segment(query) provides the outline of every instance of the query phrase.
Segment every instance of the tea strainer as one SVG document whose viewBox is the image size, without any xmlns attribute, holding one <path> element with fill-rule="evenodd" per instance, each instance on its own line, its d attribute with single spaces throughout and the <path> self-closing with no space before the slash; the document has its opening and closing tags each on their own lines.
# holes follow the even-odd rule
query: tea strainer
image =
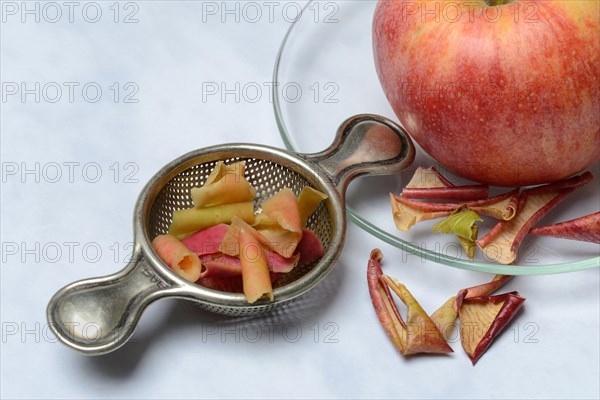
<svg viewBox="0 0 600 400">
<path fill-rule="evenodd" d="M 227 144 L 195 150 L 180 157 L 163 167 L 146 185 L 139 196 L 134 210 L 134 250 L 129 264 L 121 271 L 112 275 L 75 282 L 59 290 L 48 303 L 47 316 L 51 328 L 61 342 L 85 354 L 96 355 L 107 353 L 123 345 L 132 334 L 139 318 L 146 306 L 159 298 L 174 297 L 192 300 L 208 311 L 234 316 L 259 314 L 274 309 L 307 292 L 318 284 L 333 268 L 342 250 L 346 232 L 345 193 L 349 182 L 357 176 L 369 174 L 395 174 L 408 167 L 414 159 L 415 151 L 409 136 L 400 126 L 381 116 L 363 114 L 348 119 L 339 127 L 334 143 L 327 149 L 317 154 L 296 154 L 276 148 L 253 144 Z M 193 207 L 189 189 L 202 185 L 218 160 L 228 163 L 245 160 L 245 176 L 257 190 L 256 205 L 288 186 L 297 194 L 305 185 L 327 194 L 328 198 L 309 219 L 307 228 L 313 230 L 322 242 L 325 250 L 323 257 L 308 267 L 294 269 L 280 286 L 274 288 L 274 301 L 267 300 L 249 304 L 243 294 L 216 291 L 186 281 L 173 272 L 153 251 L 151 244 L 153 238 L 167 232 L 174 210 Z"/>
</svg>

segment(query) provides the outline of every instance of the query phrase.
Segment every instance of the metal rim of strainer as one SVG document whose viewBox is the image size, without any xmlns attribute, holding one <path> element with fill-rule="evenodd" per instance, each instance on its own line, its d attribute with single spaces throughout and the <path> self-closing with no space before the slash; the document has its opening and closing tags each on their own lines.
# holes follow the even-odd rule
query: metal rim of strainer
<svg viewBox="0 0 600 400">
<path fill-rule="evenodd" d="M 134 241 L 139 245 L 143 257 L 164 280 L 174 282 L 176 287 L 166 289 L 174 296 L 193 300 L 214 311 L 221 312 L 246 310 L 249 314 L 276 307 L 306 293 L 324 279 L 333 268 L 342 251 L 345 237 L 346 219 L 343 195 L 317 163 L 308 161 L 309 156 L 296 155 L 270 146 L 241 143 L 233 143 L 204 148 L 187 153 L 165 165 L 149 181 L 139 195 L 134 212 Z M 161 190 L 174 178 L 183 172 L 197 165 L 229 159 L 255 159 L 273 162 L 298 174 L 317 189 L 326 193 L 328 198 L 325 202 L 330 217 L 331 231 L 331 238 L 323 256 L 312 269 L 296 280 L 274 290 L 274 301 L 261 300 L 250 305 L 243 294 L 217 291 L 187 281 L 176 274 L 156 255 L 151 246 L 151 239 L 148 228 L 152 207 Z"/>
</svg>

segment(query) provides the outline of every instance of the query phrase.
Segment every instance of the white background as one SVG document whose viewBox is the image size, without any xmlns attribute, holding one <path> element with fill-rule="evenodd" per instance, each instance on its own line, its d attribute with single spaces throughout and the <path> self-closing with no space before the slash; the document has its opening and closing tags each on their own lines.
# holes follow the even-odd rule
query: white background
<svg viewBox="0 0 600 400">
<path fill-rule="evenodd" d="M 488 280 L 491 276 L 446 267 L 408 256 L 350 225 L 345 250 L 334 272 L 319 287 L 294 304 L 261 318 L 236 320 L 210 314 L 186 302 L 168 299 L 149 306 L 132 341 L 114 353 L 96 358 L 85 357 L 56 342 L 46 325 L 45 304 L 60 287 L 75 280 L 117 272 L 130 251 L 132 210 L 142 185 L 165 163 L 192 149 L 225 142 L 256 142 L 282 147 L 266 85 L 260 98 L 202 96 L 208 82 L 228 86 L 270 83 L 276 52 L 299 2 L 256 3 L 263 15 L 257 20 L 243 2 L 227 2 L 234 13 L 226 15 L 223 2 L 166 1 L 100 2 L 95 6 L 76 2 L 70 23 L 69 8 L 59 1 L 60 17 L 43 3 L 26 2 L 28 8 L 40 7 L 39 23 L 34 14 L 23 14 L 22 2 L 2 2 L 1 51 L 2 110 L 1 121 L 2 194 L 1 343 L 1 398 L 530 398 L 599 398 L 599 273 L 598 269 L 563 275 L 515 278 L 506 288 L 526 296 L 525 309 L 473 368 L 458 341 L 453 340 L 454 355 L 404 359 L 396 353 L 374 315 L 364 277 L 370 249 L 380 247 L 385 255 L 384 270 L 404 282 L 430 313 L 460 289 Z M 95 87 L 103 91 L 95 103 Z M 68 84 L 75 88 L 71 103 Z M 97 7 L 103 12 L 94 24 Z M 34 90 L 22 97 L 22 88 Z M 56 86 L 63 91 L 58 100 Z"/>
</svg>

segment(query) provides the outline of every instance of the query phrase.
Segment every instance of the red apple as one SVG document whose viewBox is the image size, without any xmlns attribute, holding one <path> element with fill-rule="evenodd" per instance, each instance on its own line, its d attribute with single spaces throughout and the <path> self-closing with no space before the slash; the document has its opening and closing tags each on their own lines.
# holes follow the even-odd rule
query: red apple
<svg viewBox="0 0 600 400">
<path fill-rule="evenodd" d="M 514 0 L 426 1 L 380 0 L 375 11 L 373 26 L 373 44 L 376 69 L 386 95 L 399 119 L 418 144 L 448 170 L 469 179 L 498 186 L 518 186 L 556 181 L 580 172 L 600 158 L 600 0 L 549 1 L 535 0 L 526 1 Z"/>
</svg>

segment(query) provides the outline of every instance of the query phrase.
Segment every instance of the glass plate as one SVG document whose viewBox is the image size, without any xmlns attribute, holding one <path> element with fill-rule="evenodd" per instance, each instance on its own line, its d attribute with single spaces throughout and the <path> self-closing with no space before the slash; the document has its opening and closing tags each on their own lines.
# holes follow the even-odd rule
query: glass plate
<svg viewBox="0 0 600 400">
<path fill-rule="evenodd" d="M 332 141 L 338 126 L 346 119 L 354 114 L 371 113 L 397 120 L 381 89 L 372 59 L 371 42 L 371 23 L 376 1 L 309 1 L 299 18 L 292 24 L 283 41 L 276 61 L 274 73 L 273 100 L 276 119 L 283 140 L 288 150 L 309 153 L 325 149 Z M 453 267 L 490 273 L 517 275 L 536 275 L 562 273 L 600 266 L 600 248 L 597 244 L 541 237 L 527 236 L 520 249 L 516 265 L 505 266 L 486 261 L 479 250 L 474 261 L 470 261 L 465 257 L 459 244 L 452 236 L 431 232 L 431 226 L 437 221 L 425 221 L 417 224 L 408 232 L 398 232 L 393 223 L 389 201 L 389 192 L 399 193 L 411 176 L 417 166 L 440 166 L 417 147 L 417 156 L 412 168 L 396 176 L 360 178 L 350 185 L 347 197 L 349 219 L 370 234 L 402 250 L 402 260 L 413 263 L 426 259 Z M 543 225 L 567 220 L 598 211 L 600 200 L 599 186 L 600 164 L 596 163 L 590 170 L 596 176 L 595 180 L 569 197 L 543 219 Z M 467 182 L 442 170 L 451 181 L 462 184 Z M 484 234 L 494 223 L 487 220 L 479 229 Z"/>
</svg>

